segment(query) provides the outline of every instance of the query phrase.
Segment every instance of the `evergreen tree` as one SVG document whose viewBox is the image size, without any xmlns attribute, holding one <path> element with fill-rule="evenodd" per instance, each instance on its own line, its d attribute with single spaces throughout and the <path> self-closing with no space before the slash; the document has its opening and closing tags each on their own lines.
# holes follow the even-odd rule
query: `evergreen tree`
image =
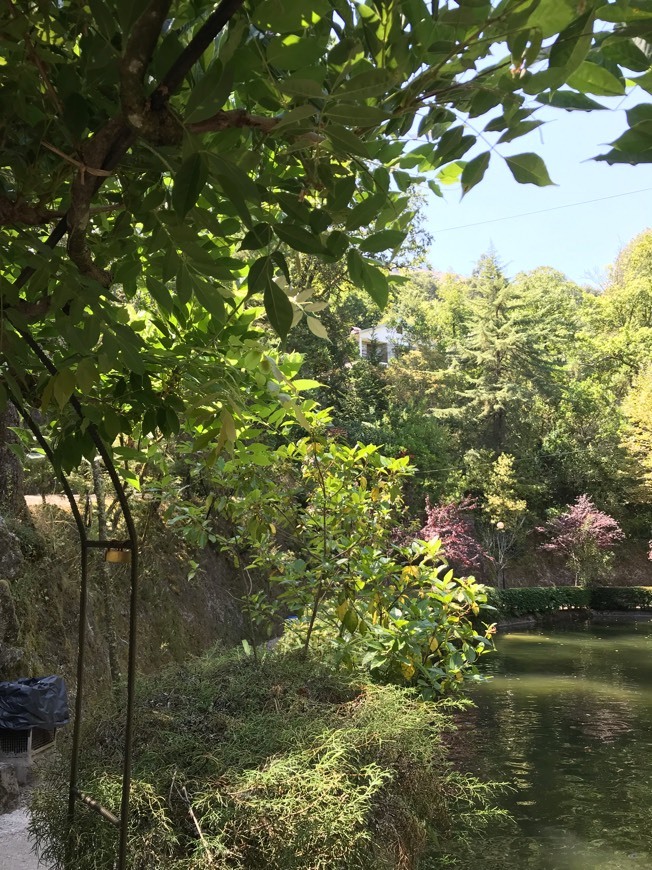
<svg viewBox="0 0 652 870">
<path fill-rule="evenodd" d="M 542 391 L 550 381 L 551 370 L 558 362 L 548 351 L 545 328 L 537 314 L 532 292 L 528 292 L 527 285 L 508 282 L 494 252 L 481 257 L 470 282 L 470 330 L 461 340 L 454 353 L 457 365 L 464 375 L 463 388 L 459 391 L 464 427 L 473 427 L 473 421 L 477 421 L 479 443 L 498 453 L 506 448 L 510 429 L 515 427 L 538 392 Z"/>
</svg>

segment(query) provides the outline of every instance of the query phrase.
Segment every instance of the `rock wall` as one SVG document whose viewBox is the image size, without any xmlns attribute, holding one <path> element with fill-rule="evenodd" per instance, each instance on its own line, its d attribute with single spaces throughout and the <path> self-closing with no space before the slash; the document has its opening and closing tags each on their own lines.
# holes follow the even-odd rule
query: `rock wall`
<svg viewBox="0 0 652 870">
<path fill-rule="evenodd" d="M 31 509 L 32 524 L 14 520 L 0 523 L 0 680 L 54 673 L 63 675 L 74 692 L 79 604 L 79 542 L 70 515 L 55 507 L 47 505 Z M 199 653 L 219 641 L 228 645 L 238 642 L 244 633 L 238 600 L 241 595 L 237 573 L 225 558 L 211 550 L 195 554 L 154 516 L 139 517 L 138 527 L 145 530 L 141 551 L 138 645 L 138 667 L 144 673 Z M 110 606 L 116 626 L 118 653 L 123 674 L 126 667 L 130 588 L 128 566 L 112 566 L 109 586 L 100 567 L 101 551 L 91 553 L 88 615 L 87 682 L 90 693 L 101 693 L 110 686 L 106 630 L 106 608 Z M 192 558 L 200 564 L 194 578 L 188 579 L 189 563 Z"/>
</svg>

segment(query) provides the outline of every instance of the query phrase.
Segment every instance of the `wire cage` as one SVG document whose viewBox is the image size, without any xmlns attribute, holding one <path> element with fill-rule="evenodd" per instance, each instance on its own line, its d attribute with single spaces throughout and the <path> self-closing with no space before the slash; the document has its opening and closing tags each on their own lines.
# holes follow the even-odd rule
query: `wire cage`
<svg viewBox="0 0 652 870">
<path fill-rule="evenodd" d="M 10 729 L 0 728 L 0 761 L 19 758 L 31 763 L 34 756 L 53 748 L 56 743 L 56 729 L 51 730 L 37 727 L 27 729 Z"/>
</svg>

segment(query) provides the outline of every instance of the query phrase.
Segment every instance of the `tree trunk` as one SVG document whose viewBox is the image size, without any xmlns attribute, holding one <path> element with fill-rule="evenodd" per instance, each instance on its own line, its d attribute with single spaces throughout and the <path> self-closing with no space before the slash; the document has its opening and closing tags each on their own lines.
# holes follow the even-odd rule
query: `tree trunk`
<svg viewBox="0 0 652 870">
<path fill-rule="evenodd" d="M 118 685 L 121 676 L 117 648 L 117 639 L 113 609 L 113 581 L 111 569 L 104 559 L 101 563 L 101 587 L 106 629 L 105 634 L 107 642 L 110 674 L 112 684 L 114 688 Z M 104 487 L 102 472 L 98 460 L 94 459 L 91 463 L 92 474 L 98 521 L 98 536 L 100 540 L 107 540 L 109 536 L 107 520 Z"/>
<path fill-rule="evenodd" d="M 26 508 L 24 499 L 23 480 L 23 470 L 21 462 L 11 449 L 9 445 L 17 442 L 17 438 L 9 428 L 19 424 L 19 415 L 13 404 L 8 403 L 4 411 L 0 412 L 0 512 L 4 512 L 9 515 L 18 516 L 25 513 Z"/>
</svg>

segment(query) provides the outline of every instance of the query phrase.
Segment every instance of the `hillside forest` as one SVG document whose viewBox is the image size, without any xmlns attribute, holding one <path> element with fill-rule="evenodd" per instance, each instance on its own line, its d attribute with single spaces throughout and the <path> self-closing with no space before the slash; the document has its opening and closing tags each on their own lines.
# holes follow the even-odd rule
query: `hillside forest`
<svg viewBox="0 0 652 870">
<path fill-rule="evenodd" d="M 513 275 L 497 250 L 485 253 L 469 276 L 442 274 L 428 259 L 422 200 L 449 185 L 466 197 L 503 161 L 511 184 L 553 185 L 533 134 L 549 113 L 602 111 L 636 89 L 642 100 L 622 113 L 622 133 L 593 159 L 632 166 L 652 161 L 650 0 L 291 0 L 88 0 L 10 0 L 0 8 L 0 667 L 12 677 L 46 666 L 65 675 L 75 696 L 74 735 L 55 759 L 32 800 L 32 830 L 46 861 L 65 870 L 379 870 L 471 866 L 487 851 L 482 836 L 508 817 L 496 800 L 501 786 L 453 762 L 450 714 L 470 722 L 464 692 L 484 682 L 482 661 L 493 649 L 501 587 L 546 585 L 548 609 L 587 609 L 647 573 L 652 532 L 652 232 L 648 229 L 624 247 L 598 287 L 580 286 L 547 266 Z M 59 496 L 66 487 L 74 522 L 53 501 L 30 513 L 23 495 Z M 650 594 L 637 586 L 627 600 L 635 610 Z M 82 698 L 83 652 L 88 652 L 87 695 Z M 106 560 L 87 559 L 87 539 Z M 142 683 L 139 672 L 171 667 Z"/>
</svg>

